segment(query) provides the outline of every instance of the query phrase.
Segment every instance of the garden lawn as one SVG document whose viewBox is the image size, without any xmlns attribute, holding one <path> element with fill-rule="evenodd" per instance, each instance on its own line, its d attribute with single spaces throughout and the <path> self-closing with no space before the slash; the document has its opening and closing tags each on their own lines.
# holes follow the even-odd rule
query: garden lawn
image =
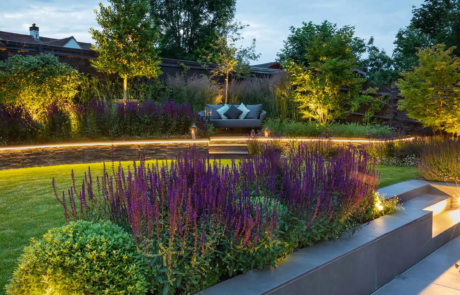
<svg viewBox="0 0 460 295">
<path fill-rule="evenodd" d="M 71 179 L 70 175 L 72 168 L 75 173 L 77 186 L 80 186 L 85 173 L 90 165 L 93 176 L 102 175 L 103 163 L 88 164 L 68 165 L 0 171 L 0 295 L 5 293 L 4 287 L 8 282 L 17 263 L 18 258 L 29 241 L 33 237 L 38 238 L 50 229 L 65 224 L 62 208 L 54 196 L 51 184 L 51 179 L 55 178 L 58 193 L 71 187 Z M 419 177 L 419 174 L 415 168 L 378 166 L 378 169 L 381 173 L 381 187 Z M 132 166 L 132 162 L 122 162 L 123 167 Z M 223 160 L 222 164 L 230 164 L 229 160 Z"/>
</svg>

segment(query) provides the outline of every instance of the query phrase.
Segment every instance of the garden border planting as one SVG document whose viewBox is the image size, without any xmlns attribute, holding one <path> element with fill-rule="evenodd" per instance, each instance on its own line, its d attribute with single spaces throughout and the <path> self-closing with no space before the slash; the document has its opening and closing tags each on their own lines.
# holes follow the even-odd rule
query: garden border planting
<svg viewBox="0 0 460 295">
<path fill-rule="evenodd" d="M 305 294 L 307 289 L 309 294 L 370 294 L 460 234 L 460 229 L 455 228 L 458 221 L 447 222 L 443 213 L 450 213 L 449 209 L 458 206 L 457 199 L 460 189 L 452 185 L 413 180 L 380 189 L 379 193 L 386 193 L 387 197 L 398 196 L 404 203 L 404 210 L 395 214 L 384 216 L 372 221 L 352 236 L 346 234 L 336 241 L 321 243 L 312 247 L 305 248 L 291 254 L 276 267 L 262 270 L 255 270 L 220 283 L 200 293 L 221 295 L 228 294 L 252 295 L 257 294 Z"/>
</svg>

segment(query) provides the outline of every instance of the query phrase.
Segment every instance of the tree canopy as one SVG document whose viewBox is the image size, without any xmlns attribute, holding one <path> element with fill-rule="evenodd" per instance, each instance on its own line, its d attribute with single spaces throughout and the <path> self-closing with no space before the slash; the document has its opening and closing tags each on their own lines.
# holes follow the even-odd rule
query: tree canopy
<svg viewBox="0 0 460 295">
<path fill-rule="evenodd" d="M 231 23 L 234 19 L 236 0 L 196 0 L 192 1 L 176 0 L 150 0 L 150 14 L 152 19 L 160 31 L 160 41 L 158 45 L 162 57 L 167 58 L 185 59 L 196 60 L 202 55 L 204 51 L 209 51 L 218 38 L 216 37 L 223 34 L 227 25 Z"/>
<path fill-rule="evenodd" d="M 150 78 L 158 76 L 160 72 L 159 66 L 160 62 L 157 49 L 156 49 L 159 36 L 149 15 L 149 7 L 146 0 L 109 0 L 110 6 L 105 7 L 101 4 L 99 4 L 100 9 L 95 11 L 98 24 L 102 27 L 102 31 L 91 28 L 90 31 L 97 44 L 92 48 L 97 51 L 99 55 L 97 60 L 91 61 L 93 66 L 99 71 L 111 74 L 118 74 L 124 81 L 124 99 L 127 99 L 127 80 L 139 76 L 144 76 Z"/>
<path fill-rule="evenodd" d="M 347 35 L 354 34 L 354 27 L 350 26 L 346 26 L 342 28 L 338 28 L 336 24 L 331 23 L 327 21 L 325 21 L 318 25 L 311 22 L 303 22 L 303 26 L 299 28 L 291 27 L 290 29 L 291 33 L 284 42 L 284 46 L 277 55 L 280 62 L 285 63 L 291 61 L 299 65 L 301 64 L 308 65 L 308 58 L 307 60 L 308 49 L 306 45 L 310 43 L 314 38 L 319 42 L 327 42 L 336 35 Z M 348 47 L 352 54 L 359 59 L 366 50 L 366 45 L 364 40 L 353 35 L 349 41 Z"/>
<path fill-rule="evenodd" d="M 358 56 L 361 51 L 351 50 L 358 40 L 354 35 L 354 30 L 350 27 L 345 27 L 332 34 L 329 30 L 312 35 L 308 39 L 304 39 L 304 44 L 305 52 L 302 59 L 291 59 L 283 64 L 291 74 L 290 79 L 295 89 L 293 93 L 294 100 L 298 102 L 303 118 L 316 120 L 321 124 L 325 124 L 345 115 L 352 105 L 352 100 L 358 98 L 361 88 L 360 84 L 366 80 L 354 71 L 358 66 Z M 335 28 L 335 26 L 330 26 L 323 22 L 326 27 Z M 309 24 L 310 28 L 315 26 L 313 24 Z M 343 91 L 344 86 L 348 91 Z"/>
<path fill-rule="evenodd" d="M 418 65 L 409 71 L 402 73 L 402 78 L 398 81 L 398 86 L 404 98 L 399 101 L 399 109 L 407 111 L 408 117 L 418 120 L 425 127 L 431 128 L 435 131 L 443 130 L 453 133 L 460 133 L 460 58 L 452 54 L 456 47 L 452 47 L 446 50 L 445 44 L 433 45 L 417 52 L 417 57 L 419 58 Z"/>
</svg>

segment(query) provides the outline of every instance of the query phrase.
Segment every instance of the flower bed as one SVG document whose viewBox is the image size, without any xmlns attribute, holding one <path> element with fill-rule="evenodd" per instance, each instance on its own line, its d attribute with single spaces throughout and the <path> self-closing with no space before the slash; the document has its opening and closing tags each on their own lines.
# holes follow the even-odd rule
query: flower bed
<svg viewBox="0 0 460 295">
<path fill-rule="evenodd" d="M 110 221 L 130 232 L 145 262 L 145 275 L 153 293 L 196 292 L 227 278 L 249 270 L 275 264 L 278 259 L 297 249 L 325 240 L 333 239 L 388 210 L 377 206 L 378 199 L 375 194 L 379 180 L 374 164 L 367 155 L 348 148 L 339 148 L 336 154 L 328 158 L 324 156 L 320 145 L 301 144 L 284 157 L 271 148 L 266 148 L 263 154 L 225 167 L 199 155 L 193 150 L 167 165 L 153 165 L 148 167 L 143 163 L 128 171 L 113 166 L 113 177 L 105 170 L 102 176 L 94 179 L 89 169 L 80 190 L 75 183 L 66 196 L 56 195 L 63 206 L 67 220 Z"/>
<path fill-rule="evenodd" d="M 0 145 L 8 145 L 24 143 L 50 142 L 76 140 L 113 139 L 152 138 L 189 137 L 191 125 L 194 121 L 199 129 L 199 134 L 207 134 L 208 126 L 198 114 L 192 111 L 191 107 L 186 104 L 179 104 L 169 101 L 160 103 L 151 101 L 138 102 L 132 101 L 112 104 L 104 101 L 95 100 L 85 105 L 73 105 L 63 109 L 52 103 L 44 111 L 43 122 L 34 121 L 32 117 L 26 110 L 19 107 L 0 108 L 0 124 L 5 127 L 0 129 Z"/>
</svg>

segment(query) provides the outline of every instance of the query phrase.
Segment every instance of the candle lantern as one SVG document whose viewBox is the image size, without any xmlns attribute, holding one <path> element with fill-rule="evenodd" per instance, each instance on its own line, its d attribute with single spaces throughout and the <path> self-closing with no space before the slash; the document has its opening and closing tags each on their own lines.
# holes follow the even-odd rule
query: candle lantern
<svg viewBox="0 0 460 295">
<path fill-rule="evenodd" d="M 198 131 L 198 129 L 195 123 L 193 123 L 190 129 L 192 139 L 197 139 Z"/>
<path fill-rule="evenodd" d="M 204 113 L 205 115 L 205 119 L 207 123 L 209 123 L 211 118 L 212 113 L 212 109 L 210 107 L 206 106 L 205 107 Z"/>
<path fill-rule="evenodd" d="M 252 137 L 255 137 L 256 135 L 255 131 L 253 128 L 250 133 L 251 138 Z"/>
<path fill-rule="evenodd" d="M 267 128 L 265 128 L 264 131 L 264 136 L 265 138 L 269 138 L 270 136 L 270 130 Z"/>
</svg>

